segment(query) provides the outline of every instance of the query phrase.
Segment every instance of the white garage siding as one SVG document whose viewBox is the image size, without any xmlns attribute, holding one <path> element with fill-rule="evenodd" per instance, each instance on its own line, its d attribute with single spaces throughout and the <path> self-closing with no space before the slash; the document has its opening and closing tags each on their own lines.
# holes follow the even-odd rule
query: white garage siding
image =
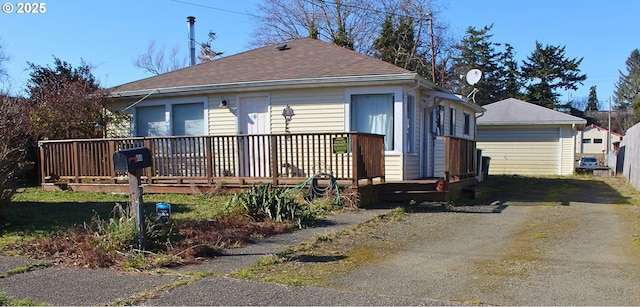
<svg viewBox="0 0 640 307">
<path fill-rule="evenodd" d="M 491 157 L 489 168 L 489 174 L 545 175 L 559 175 L 561 156 L 560 128 L 556 126 L 550 127 L 502 127 L 479 126 L 477 148 L 482 150 L 482 156 Z"/>
</svg>

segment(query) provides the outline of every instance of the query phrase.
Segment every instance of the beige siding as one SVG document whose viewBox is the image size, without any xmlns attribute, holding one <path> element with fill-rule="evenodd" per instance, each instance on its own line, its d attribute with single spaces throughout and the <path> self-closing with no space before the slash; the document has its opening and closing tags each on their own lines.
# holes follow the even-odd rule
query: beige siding
<svg viewBox="0 0 640 307">
<path fill-rule="evenodd" d="M 231 93 L 217 94 L 208 96 L 209 102 L 209 135 L 235 135 L 237 132 L 237 110 L 238 100 L 236 95 Z M 229 108 L 220 108 L 219 106 L 220 102 L 223 97 L 228 103 Z"/>
<path fill-rule="evenodd" d="M 558 126 L 525 128 L 514 126 L 503 126 L 499 127 L 487 126 L 479 127 L 477 148 L 482 150 L 482 156 L 491 157 L 489 169 L 489 174 L 547 175 L 554 175 L 559 174 L 560 164 L 560 132 Z"/>
<path fill-rule="evenodd" d="M 575 146 L 577 138 L 577 132 L 569 125 L 564 125 L 560 128 L 561 130 L 561 161 L 559 173 L 561 175 L 570 175 L 574 173 L 576 161 L 575 154 Z"/>
<path fill-rule="evenodd" d="M 289 124 L 289 129 L 291 133 L 335 132 L 344 132 L 344 88 L 330 88 L 328 89 L 300 90 L 277 91 L 271 93 L 271 117 L 272 133 L 285 133 L 285 122 L 282 112 L 287 105 L 291 106 L 295 114 Z"/>
<path fill-rule="evenodd" d="M 402 166 L 403 164 L 403 155 L 385 155 L 385 181 L 399 181 L 403 180 Z"/>
</svg>

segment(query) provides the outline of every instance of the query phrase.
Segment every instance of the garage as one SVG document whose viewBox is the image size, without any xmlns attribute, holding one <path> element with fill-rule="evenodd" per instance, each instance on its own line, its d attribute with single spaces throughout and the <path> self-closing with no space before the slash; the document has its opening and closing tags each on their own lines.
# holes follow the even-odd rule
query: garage
<svg viewBox="0 0 640 307">
<path fill-rule="evenodd" d="M 571 175 L 574 171 L 577 132 L 585 126 L 587 120 L 513 98 L 482 106 L 486 110 L 484 114 L 478 118 L 477 148 L 482 150 L 482 155 L 490 158 L 489 174 L 525 175 L 532 176 L 557 175 Z"/>
<path fill-rule="evenodd" d="M 559 127 L 534 128 L 522 127 L 513 127 L 509 129 L 490 127 L 478 127 L 478 141 L 477 148 L 482 150 L 483 156 L 491 157 L 489 173 L 494 174 L 544 175 L 557 173 L 559 166 L 560 143 L 559 138 Z"/>
</svg>

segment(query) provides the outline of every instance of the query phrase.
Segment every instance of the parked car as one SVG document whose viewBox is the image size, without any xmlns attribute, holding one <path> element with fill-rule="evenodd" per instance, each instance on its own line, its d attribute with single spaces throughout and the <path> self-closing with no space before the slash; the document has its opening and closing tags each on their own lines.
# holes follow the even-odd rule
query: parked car
<svg viewBox="0 0 640 307">
<path fill-rule="evenodd" d="M 593 169 L 598 167 L 598 162 L 596 157 L 592 156 L 584 156 L 580 158 L 578 165 L 579 168 Z"/>
</svg>

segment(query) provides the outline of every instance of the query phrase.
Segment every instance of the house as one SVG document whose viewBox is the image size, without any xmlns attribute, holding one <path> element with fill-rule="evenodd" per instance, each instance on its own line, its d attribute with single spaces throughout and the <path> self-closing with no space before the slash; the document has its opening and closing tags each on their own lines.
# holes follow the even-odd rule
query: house
<svg viewBox="0 0 640 307">
<path fill-rule="evenodd" d="M 448 138 L 466 141 L 475 146 L 476 114 L 482 111 L 481 107 L 434 84 L 415 73 L 377 59 L 319 40 L 304 38 L 259 48 L 118 86 L 111 90 L 111 110 L 131 114 L 130 135 L 136 137 L 179 136 L 207 135 L 212 136 L 356 132 L 384 135 L 384 171 L 386 182 L 433 177 L 445 177 L 445 143 Z M 287 161 L 282 167 L 296 169 L 296 175 L 309 175 L 317 171 L 319 167 L 312 168 Z M 259 176 L 273 176 L 271 167 Z M 251 159 L 269 159 L 268 155 L 260 155 Z M 225 170 L 237 174 L 241 170 Z"/>
<path fill-rule="evenodd" d="M 486 110 L 477 120 L 478 127 L 477 148 L 482 151 L 483 156 L 490 157 L 489 174 L 548 175 L 568 175 L 573 174 L 575 168 L 576 150 L 579 139 L 579 134 L 586 124 L 586 120 L 514 98 L 510 98 L 483 106 Z"/>
<path fill-rule="evenodd" d="M 585 155 L 595 156 L 600 160 L 604 161 L 607 152 L 613 152 L 619 145 L 623 138 L 623 135 L 612 131 L 609 134 L 609 130 L 594 124 L 586 126 L 579 135 L 576 151 L 578 158 Z"/>
</svg>

